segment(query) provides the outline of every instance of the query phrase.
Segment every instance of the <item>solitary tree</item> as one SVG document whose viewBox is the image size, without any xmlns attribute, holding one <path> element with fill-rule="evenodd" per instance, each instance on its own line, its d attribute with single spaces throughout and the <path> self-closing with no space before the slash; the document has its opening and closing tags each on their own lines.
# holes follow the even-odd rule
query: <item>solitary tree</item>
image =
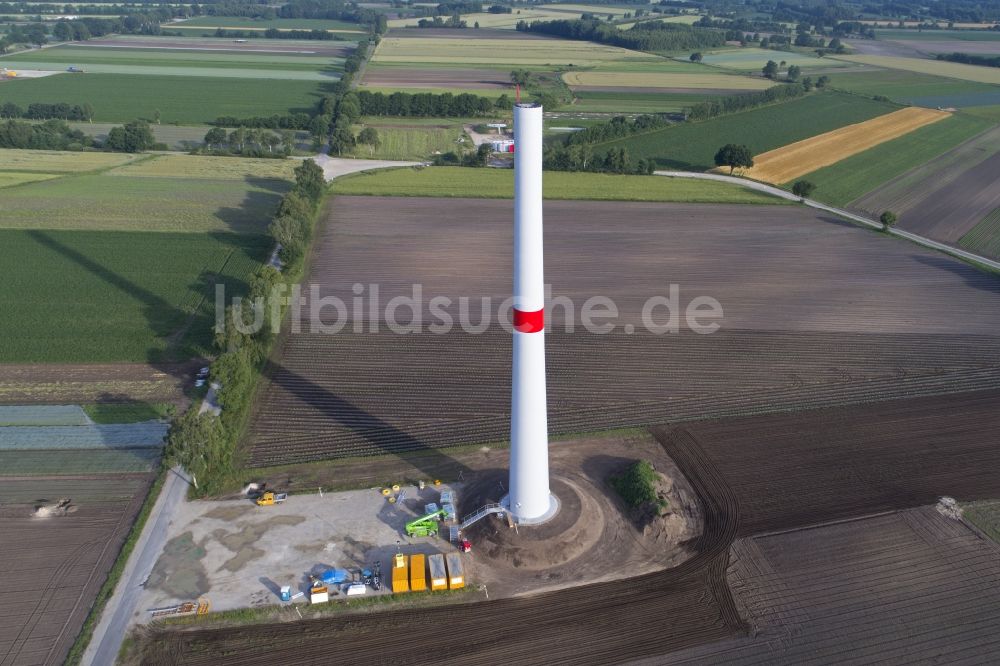
<svg viewBox="0 0 1000 666">
<path fill-rule="evenodd" d="M 210 149 L 214 146 L 220 147 L 226 142 L 227 134 L 223 128 L 218 127 L 214 127 L 206 133 L 204 140 Z"/>
<path fill-rule="evenodd" d="M 818 78 L 816 82 L 816 88 L 825 88 L 829 84 L 830 80 L 829 76 L 823 75 Z"/>
<path fill-rule="evenodd" d="M 370 153 L 372 156 L 380 145 L 380 138 L 376 129 L 372 127 L 367 127 L 362 129 L 357 138 L 358 143 L 369 146 Z"/>
<path fill-rule="evenodd" d="M 154 109 L 153 112 L 153 119 L 155 123 L 159 125 L 161 121 L 161 113 L 159 109 Z"/>
<path fill-rule="evenodd" d="M 717 166 L 729 166 L 731 175 L 735 168 L 750 168 L 754 166 L 753 156 L 749 148 L 744 145 L 730 144 L 726 144 L 715 153 L 714 161 Z"/>
<path fill-rule="evenodd" d="M 804 180 L 794 182 L 792 190 L 795 195 L 803 198 L 808 196 L 815 190 L 816 186 L 814 183 Z"/>
<path fill-rule="evenodd" d="M 530 79 L 530 71 L 523 69 L 510 71 L 510 79 L 513 84 L 521 86 L 526 86 Z"/>
<path fill-rule="evenodd" d="M 883 226 L 883 231 L 888 232 L 892 226 L 896 224 L 898 220 L 897 215 L 891 211 L 885 210 L 881 215 L 879 219 Z"/>
<path fill-rule="evenodd" d="M 807 76 L 802 79 L 802 85 L 805 91 L 810 91 L 814 88 L 814 84 L 812 78 Z"/>
<path fill-rule="evenodd" d="M 798 65 L 793 65 L 788 68 L 786 76 L 788 81 L 794 82 L 798 79 L 801 73 L 801 69 Z"/>
<path fill-rule="evenodd" d="M 772 79 L 776 78 L 779 71 L 778 63 L 770 59 L 762 69 L 762 72 L 765 77 Z"/>
<path fill-rule="evenodd" d="M 695 62 L 700 62 L 703 60 L 703 56 L 701 52 L 695 52 L 690 55 L 690 61 Z"/>
</svg>

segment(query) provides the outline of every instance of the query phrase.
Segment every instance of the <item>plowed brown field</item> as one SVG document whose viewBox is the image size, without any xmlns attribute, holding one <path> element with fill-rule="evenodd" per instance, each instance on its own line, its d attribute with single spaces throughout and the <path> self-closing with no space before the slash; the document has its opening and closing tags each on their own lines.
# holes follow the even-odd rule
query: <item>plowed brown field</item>
<svg viewBox="0 0 1000 666">
<path fill-rule="evenodd" d="M 126 537 L 148 491 L 152 476 L 147 474 L 89 477 L 3 479 L 3 505 L 0 509 L 0 540 L 2 544 L 0 610 L 4 620 L 0 627 L 0 664 L 7 666 L 53 665 L 62 663 Z M 68 497 L 78 509 L 69 515 L 39 519 L 32 517 L 35 505 L 54 502 Z"/>
<path fill-rule="evenodd" d="M 730 547 L 737 535 L 768 529 L 784 530 L 926 504 L 945 492 L 963 499 L 1000 495 L 1000 449 L 989 440 L 998 427 L 1000 390 L 944 398 L 893 401 L 875 405 L 711 422 L 686 428 L 664 427 L 652 430 L 693 487 L 705 509 L 705 532 L 694 545 L 697 555 L 677 568 L 615 583 L 579 587 L 529 597 L 440 608 L 370 614 L 263 627 L 153 632 L 144 647 L 143 663 L 240 664 L 280 652 L 284 664 L 317 664 L 329 659 L 334 642 L 338 664 L 423 663 L 441 647 L 441 626 L 454 636 L 475 636 L 462 644 L 463 662 L 489 664 L 606 664 L 644 658 L 662 664 L 664 654 L 750 633 L 738 614 L 726 580 Z M 971 590 L 978 574 L 986 588 L 995 584 L 996 554 L 921 513 L 913 524 L 917 537 L 893 521 L 847 528 L 758 543 L 776 573 L 761 570 L 736 596 L 757 628 L 765 626 L 761 615 L 774 611 L 768 622 L 784 637 L 805 633 L 788 649 L 822 662 L 836 661 L 845 650 L 884 646 L 912 649 L 893 617 L 909 604 L 911 614 L 931 630 L 929 647 L 986 645 L 993 638 L 1000 613 L 990 589 Z M 809 615 L 793 611 L 806 602 L 822 614 L 826 624 L 812 628 Z M 740 546 L 729 577 L 754 569 Z M 963 639 L 950 630 L 952 618 L 971 618 Z M 866 608 L 886 604 L 880 623 L 866 622 Z M 772 581 L 789 585 L 775 587 L 765 599 L 755 590 Z M 892 581 L 913 581 L 910 596 Z M 937 599 L 949 601 L 946 613 L 935 613 Z M 830 635 L 844 625 L 856 632 Z M 717 644 L 727 649 L 741 644 L 727 641 Z M 702 650 L 684 655 L 704 658 Z M 938 586 L 956 584 L 953 592 Z M 921 570 L 933 575 L 923 581 Z"/>
<path fill-rule="evenodd" d="M 1000 284 L 996 279 L 938 255 L 792 207 L 587 203 L 547 202 L 547 274 L 556 296 L 568 296 L 576 305 L 576 320 L 584 300 L 596 294 L 611 297 L 620 309 L 615 331 L 604 336 L 555 326 L 547 335 L 551 429 L 562 433 L 699 418 L 871 401 L 1000 386 Z M 399 336 L 388 331 L 327 334 L 294 333 L 285 337 L 267 372 L 270 380 L 254 413 L 251 460 L 258 466 L 504 440 L 508 430 L 510 334 L 495 326 L 478 335 L 456 329 L 444 336 L 428 333 L 429 299 L 436 295 L 473 298 L 471 322 L 480 322 L 478 297 L 493 296 L 498 304 L 509 292 L 510 203 L 502 201 L 337 197 L 332 218 L 318 246 L 309 280 L 351 303 L 353 284 L 378 284 L 382 304 L 421 283 L 424 332 Z M 646 297 L 666 293 L 671 282 L 679 285 L 682 305 L 698 294 L 718 298 L 725 312 L 722 330 L 708 336 L 690 332 L 656 335 L 643 330 L 641 312 Z M 550 324 L 566 321 L 566 308 L 550 308 Z"/>
</svg>

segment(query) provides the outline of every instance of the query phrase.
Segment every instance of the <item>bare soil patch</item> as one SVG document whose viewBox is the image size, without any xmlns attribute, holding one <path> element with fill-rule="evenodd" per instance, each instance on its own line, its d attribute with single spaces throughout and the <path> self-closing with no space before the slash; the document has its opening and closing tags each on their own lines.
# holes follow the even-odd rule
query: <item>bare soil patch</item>
<svg viewBox="0 0 1000 666">
<path fill-rule="evenodd" d="M 561 202 L 546 203 L 546 261 L 554 298 L 566 296 L 575 304 L 573 333 L 562 327 L 571 313 L 562 306 L 548 308 L 547 359 L 552 433 L 567 433 L 768 411 L 864 402 L 1000 386 L 1000 282 L 958 262 L 797 207 Z M 249 442 L 254 465 L 274 465 L 329 458 L 419 451 L 437 469 L 432 453 L 437 447 L 503 441 L 508 437 L 510 334 L 495 325 L 476 335 L 457 328 L 444 336 L 429 333 L 431 297 L 451 297 L 454 323 L 460 297 L 471 298 L 471 324 L 481 322 L 479 298 L 489 296 L 497 307 L 510 293 L 511 203 L 504 201 L 337 197 L 330 220 L 319 241 L 308 281 L 351 304 L 353 284 L 379 285 L 382 305 L 397 296 L 412 296 L 412 284 L 422 284 L 420 332 L 400 336 L 385 329 L 379 318 L 351 323 L 337 335 L 310 333 L 305 310 L 302 332 L 288 334 L 277 346 L 255 414 Z M 648 297 L 667 294 L 671 283 L 678 286 L 682 306 L 694 296 L 710 295 L 722 304 L 725 315 L 716 334 L 653 334 L 644 330 L 641 312 Z M 595 294 L 612 298 L 619 312 L 613 332 L 597 336 L 579 326 L 580 307 Z M 408 322 L 409 311 L 399 309 L 399 322 Z"/>
<path fill-rule="evenodd" d="M 3 503 L 0 507 L 0 526 L 4 554 L 0 567 L 3 586 L 0 590 L 0 611 L 5 619 L 0 628 L 0 662 L 13 665 L 62 664 L 144 500 L 152 479 L 150 475 L 107 476 L 87 478 L 60 478 L 4 479 Z M 50 517 L 35 517 L 35 508 L 57 503 L 60 498 L 68 498 L 77 510 L 70 512 L 51 512 Z"/>
<path fill-rule="evenodd" d="M 205 363 L 200 359 L 184 363 L 155 365 L 141 364 L 0 364 L 0 404 L 66 404 L 100 402 L 121 402 L 136 401 L 170 403 L 182 406 L 188 403 L 184 390 L 193 384 L 195 373 Z"/>
</svg>

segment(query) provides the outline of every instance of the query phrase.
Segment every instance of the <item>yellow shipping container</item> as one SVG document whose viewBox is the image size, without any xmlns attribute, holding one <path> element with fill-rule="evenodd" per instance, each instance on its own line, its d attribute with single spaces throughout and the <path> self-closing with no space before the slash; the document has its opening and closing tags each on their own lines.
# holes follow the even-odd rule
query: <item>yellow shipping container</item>
<svg viewBox="0 0 1000 666">
<path fill-rule="evenodd" d="M 409 591 L 408 562 L 408 556 L 394 558 L 394 564 L 392 574 L 392 589 L 393 593 L 403 593 Z"/>
<path fill-rule="evenodd" d="M 426 575 L 426 558 L 424 554 L 416 554 L 411 557 L 410 568 L 410 590 L 415 592 L 420 591 L 425 591 L 427 588 Z"/>
<path fill-rule="evenodd" d="M 436 554 L 428 557 L 428 561 L 430 573 L 430 581 L 431 589 L 435 591 L 440 590 L 446 590 L 448 587 L 448 579 L 445 564 L 444 556 L 441 554 Z"/>
<path fill-rule="evenodd" d="M 447 553 L 446 559 L 448 572 L 448 581 L 449 589 L 458 589 L 465 587 L 464 574 L 464 570 L 461 559 L 460 554 L 456 552 Z"/>
</svg>

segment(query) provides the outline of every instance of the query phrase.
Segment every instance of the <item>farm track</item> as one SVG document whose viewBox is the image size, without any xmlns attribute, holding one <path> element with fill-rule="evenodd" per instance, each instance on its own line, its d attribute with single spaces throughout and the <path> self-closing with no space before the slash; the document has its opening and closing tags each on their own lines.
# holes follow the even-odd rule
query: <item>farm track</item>
<svg viewBox="0 0 1000 666">
<path fill-rule="evenodd" d="M 866 215 L 876 217 L 884 210 L 891 210 L 899 215 L 901 228 L 939 241 L 955 245 L 959 239 L 994 209 L 1000 207 L 1000 181 L 996 178 L 1000 170 L 1000 128 L 992 128 L 972 138 L 928 163 L 910 170 L 851 203 L 850 208 Z"/>
<path fill-rule="evenodd" d="M 963 499 L 1000 495 L 1000 452 L 983 434 L 997 431 L 999 390 L 963 395 L 894 401 L 880 404 L 652 428 L 652 432 L 691 483 L 705 510 L 706 530 L 691 546 L 696 555 L 676 568 L 615 583 L 590 585 L 529 597 L 440 608 L 242 628 L 179 631 L 153 630 L 142 655 L 146 663 L 245 664 L 262 654 L 280 652 L 289 664 L 319 663 L 329 656 L 329 641 L 335 637 L 343 663 L 418 663 L 439 646 L 442 625 L 456 635 L 477 636 L 463 647 L 463 656 L 474 663 L 616 663 L 647 658 L 661 664 L 665 655 L 704 662 L 773 663 L 776 656 L 792 655 L 785 663 L 850 659 L 852 654 L 921 657 L 920 650 L 945 646 L 966 651 L 992 642 L 997 621 L 997 548 L 969 538 L 957 523 L 941 524 L 934 514 L 892 512 L 929 503 L 945 492 Z M 898 617 L 913 619 L 915 629 L 901 630 Z M 952 618 L 969 619 L 965 626 L 951 622 Z M 886 512 L 882 518 L 856 519 Z M 844 645 L 844 635 L 858 639 Z"/>
</svg>

